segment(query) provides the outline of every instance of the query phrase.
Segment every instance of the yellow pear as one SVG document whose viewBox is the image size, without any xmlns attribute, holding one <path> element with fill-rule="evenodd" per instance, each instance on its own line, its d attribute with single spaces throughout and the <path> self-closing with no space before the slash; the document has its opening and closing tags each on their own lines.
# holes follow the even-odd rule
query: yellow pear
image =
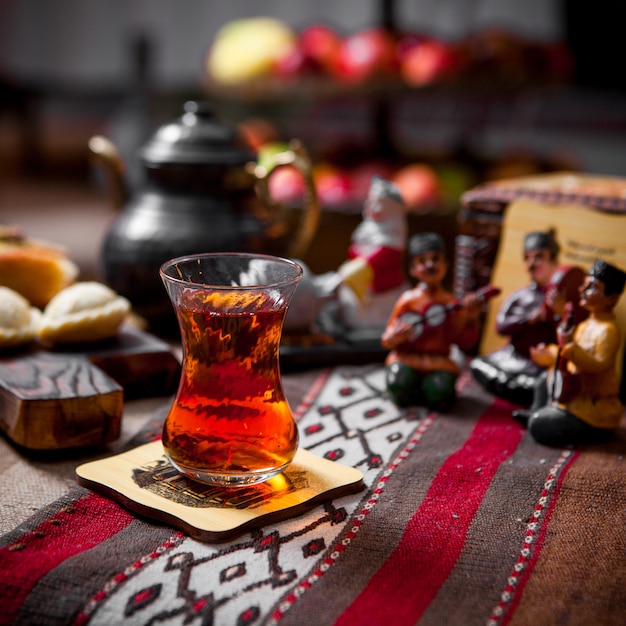
<svg viewBox="0 0 626 626">
<path fill-rule="evenodd" d="M 292 28 L 279 19 L 268 17 L 256 17 L 233 20 L 220 29 L 207 55 L 207 69 L 211 78 L 217 82 L 227 84 L 235 84 L 269 74 L 276 62 L 288 54 L 297 44 L 297 36 Z"/>
</svg>

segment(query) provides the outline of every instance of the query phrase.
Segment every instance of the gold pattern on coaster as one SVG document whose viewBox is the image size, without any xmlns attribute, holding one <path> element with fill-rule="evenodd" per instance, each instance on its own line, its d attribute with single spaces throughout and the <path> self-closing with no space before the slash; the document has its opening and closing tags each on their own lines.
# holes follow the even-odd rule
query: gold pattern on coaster
<svg viewBox="0 0 626 626">
<path fill-rule="evenodd" d="M 299 515 L 319 502 L 359 491 L 363 488 L 363 475 L 359 470 L 321 458 L 303 449 L 298 450 L 294 460 L 284 472 L 261 484 L 247 487 L 225 488 L 210 486 L 192 480 L 175 470 L 166 458 L 160 441 L 154 441 L 118 455 L 83 464 L 76 469 L 77 480 L 79 484 L 112 498 L 134 512 L 173 525 L 200 541 L 221 541 L 233 538 L 249 529 Z"/>
</svg>

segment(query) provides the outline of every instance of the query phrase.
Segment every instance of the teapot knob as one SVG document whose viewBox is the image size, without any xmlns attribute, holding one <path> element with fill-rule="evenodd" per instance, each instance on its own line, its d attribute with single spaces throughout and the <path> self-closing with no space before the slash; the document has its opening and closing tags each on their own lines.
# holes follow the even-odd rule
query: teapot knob
<svg viewBox="0 0 626 626">
<path fill-rule="evenodd" d="M 200 117 L 203 119 L 215 119 L 215 114 L 213 108 L 208 102 L 200 102 L 191 100 L 184 103 L 183 108 L 185 115 L 189 114 L 195 116 Z"/>
</svg>

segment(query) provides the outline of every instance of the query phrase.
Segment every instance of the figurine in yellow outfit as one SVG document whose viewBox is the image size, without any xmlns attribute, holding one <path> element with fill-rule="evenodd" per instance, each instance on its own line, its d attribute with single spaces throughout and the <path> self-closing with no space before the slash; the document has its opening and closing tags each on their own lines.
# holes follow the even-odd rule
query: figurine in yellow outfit
<svg viewBox="0 0 626 626">
<path fill-rule="evenodd" d="M 619 397 L 620 382 L 616 369 L 616 362 L 621 342 L 620 332 L 616 322 L 614 309 L 626 285 L 626 273 L 602 260 L 595 260 L 580 288 L 580 305 L 589 311 L 589 317 L 573 330 L 558 331 L 558 344 L 541 344 L 531 349 L 531 356 L 535 362 L 543 367 L 553 368 L 548 384 L 551 398 L 547 405 L 533 412 L 528 418 L 527 427 L 532 436 L 540 443 L 555 446 L 596 442 L 608 439 L 620 423 L 624 408 Z M 515 417 L 521 422 L 524 418 L 523 412 Z"/>
</svg>

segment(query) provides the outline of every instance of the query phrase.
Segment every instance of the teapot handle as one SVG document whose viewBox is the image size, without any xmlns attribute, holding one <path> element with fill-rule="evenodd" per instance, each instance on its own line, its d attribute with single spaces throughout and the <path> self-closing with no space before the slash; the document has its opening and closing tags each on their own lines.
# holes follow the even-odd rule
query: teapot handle
<svg viewBox="0 0 626 626">
<path fill-rule="evenodd" d="M 271 198 L 269 191 L 269 178 L 278 167 L 286 165 L 291 165 L 297 169 L 303 177 L 305 184 L 305 194 L 303 210 L 296 230 L 288 249 L 288 256 L 295 258 L 303 258 L 310 247 L 318 227 L 320 216 L 320 208 L 312 174 L 312 165 L 305 148 L 299 140 L 294 139 L 289 142 L 289 148 L 270 157 L 269 164 L 251 164 L 253 168 L 253 173 L 257 180 L 257 189 L 260 200 L 272 211 L 278 214 L 285 211 L 285 207 Z"/>
<path fill-rule="evenodd" d="M 128 191 L 125 184 L 124 173 L 125 166 L 122 158 L 114 143 L 105 137 L 99 135 L 95 135 L 89 139 L 88 146 L 93 161 L 102 168 L 106 177 L 107 185 L 110 190 L 113 207 L 116 211 L 120 211 L 128 199 Z"/>
</svg>

